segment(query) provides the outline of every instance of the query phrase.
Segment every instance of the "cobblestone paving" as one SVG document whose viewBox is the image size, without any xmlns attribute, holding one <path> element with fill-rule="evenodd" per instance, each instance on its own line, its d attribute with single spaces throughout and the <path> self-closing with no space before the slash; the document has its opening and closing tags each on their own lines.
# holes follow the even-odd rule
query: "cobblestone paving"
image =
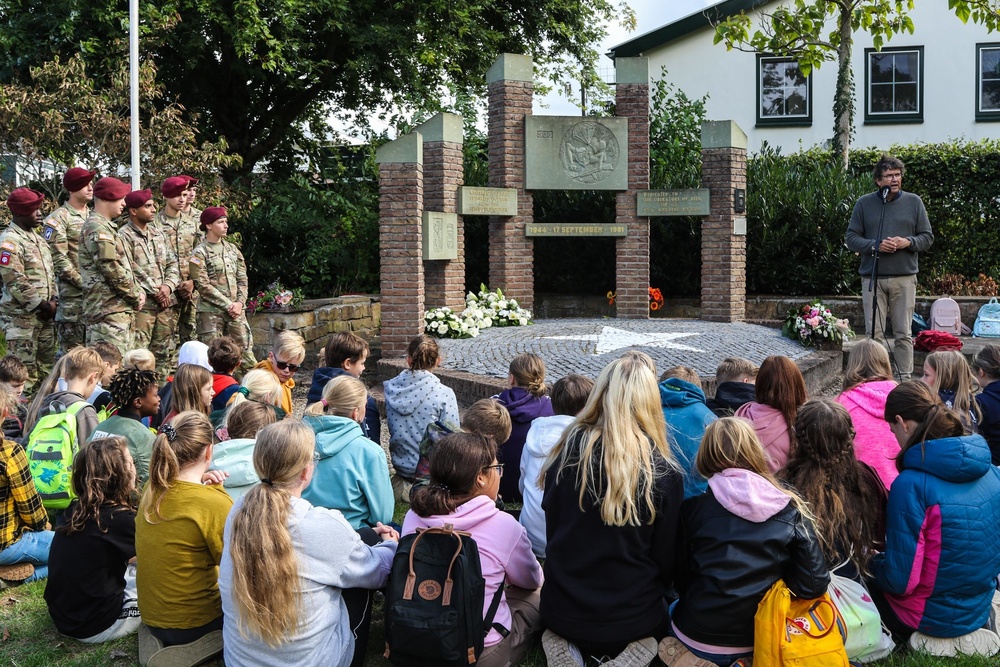
<svg viewBox="0 0 1000 667">
<path fill-rule="evenodd" d="M 718 363 L 729 355 L 743 357 L 758 365 L 769 355 L 784 355 L 796 360 L 808 355 L 812 351 L 780 336 L 780 330 L 744 323 L 718 323 L 685 319 L 626 320 L 618 319 L 540 319 L 530 326 L 485 329 L 476 339 L 439 339 L 443 354 L 443 368 L 494 377 L 507 377 L 510 360 L 519 354 L 530 351 L 539 354 L 547 365 L 547 381 L 551 382 L 573 372 L 596 378 L 605 365 L 629 349 L 639 349 L 651 356 L 660 370 L 677 365 L 691 366 L 703 377 L 713 377 Z"/>
</svg>

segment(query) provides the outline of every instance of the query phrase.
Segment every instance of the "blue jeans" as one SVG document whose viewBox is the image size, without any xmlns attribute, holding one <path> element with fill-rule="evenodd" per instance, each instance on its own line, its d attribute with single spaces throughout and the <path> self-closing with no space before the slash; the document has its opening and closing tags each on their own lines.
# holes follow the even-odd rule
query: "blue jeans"
<svg viewBox="0 0 1000 667">
<path fill-rule="evenodd" d="M 753 657 L 752 651 L 748 653 L 736 654 L 715 654 L 698 650 L 684 643 L 684 645 L 689 651 L 696 656 L 714 663 L 720 667 L 728 667 L 739 659 L 745 657 Z M 678 601 L 674 601 L 669 607 L 669 611 L 671 616 Z M 670 632 L 670 636 L 676 637 L 671 623 Z M 683 641 L 677 638 L 683 645 Z"/>
<path fill-rule="evenodd" d="M 54 533 L 50 531 L 25 531 L 17 541 L 0 552 L 0 565 L 9 565 L 23 563 L 32 563 L 35 567 L 35 573 L 24 581 L 29 582 L 47 578 L 47 564 L 50 547 Z"/>
</svg>

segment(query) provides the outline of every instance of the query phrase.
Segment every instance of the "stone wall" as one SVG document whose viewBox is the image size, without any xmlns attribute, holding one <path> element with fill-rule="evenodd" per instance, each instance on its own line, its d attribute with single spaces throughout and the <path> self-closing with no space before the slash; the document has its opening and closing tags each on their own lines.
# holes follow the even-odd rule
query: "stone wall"
<svg viewBox="0 0 1000 667">
<path fill-rule="evenodd" d="M 273 339 L 279 331 L 290 330 L 298 332 L 306 341 L 307 361 L 311 362 L 315 358 L 315 354 L 325 346 L 331 334 L 346 331 L 354 332 L 367 341 L 373 349 L 380 347 L 379 335 L 381 316 L 380 296 L 375 295 L 358 295 L 324 299 L 308 300 L 288 311 L 261 311 L 248 316 L 254 339 L 254 352 L 258 359 L 266 358 Z"/>
</svg>

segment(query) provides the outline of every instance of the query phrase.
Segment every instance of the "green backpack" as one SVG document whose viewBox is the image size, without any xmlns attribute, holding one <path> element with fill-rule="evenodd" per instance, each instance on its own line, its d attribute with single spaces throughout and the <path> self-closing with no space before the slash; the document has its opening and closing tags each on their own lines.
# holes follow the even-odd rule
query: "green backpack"
<svg viewBox="0 0 1000 667">
<path fill-rule="evenodd" d="M 31 475 L 44 507 L 48 510 L 65 509 L 76 496 L 71 486 L 72 460 L 78 449 L 77 440 L 77 414 L 90 404 L 85 401 L 78 401 L 67 407 L 59 403 L 54 403 L 50 409 L 60 411 L 51 413 L 39 419 L 29 436 L 25 446 Z"/>
</svg>

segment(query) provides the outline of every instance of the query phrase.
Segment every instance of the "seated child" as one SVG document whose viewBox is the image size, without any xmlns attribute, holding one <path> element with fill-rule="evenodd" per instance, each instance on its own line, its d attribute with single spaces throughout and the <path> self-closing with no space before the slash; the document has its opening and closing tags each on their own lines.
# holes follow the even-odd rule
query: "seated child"
<svg viewBox="0 0 1000 667">
<path fill-rule="evenodd" d="M 135 508 L 133 498 L 136 488 L 136 471 L 124 439 L 118 436 L 94 439 L 75 456 L 72 481 L 77 497 L 67 510 L 64 524 L 58 527 L 52 543 L 49 560 L 49 575 L 44 594 L 50 616 L 59 633 L 86 643 L 102 643 L 135 633 L 141 624 L 135 585 L 136 568 L 128 562 L 135 557 Z"/>
<path fill-rule="evenodd" d="M 542 508 L 543 490 L 536 485 L 543 466 L 551 451 L 576 416 L 585 406 L 594 384 L 590 378 L 576 374 L 570 374 L 559 380 L 552 386 L 550 393 L 554 416 L 536 418 L 528 432 L 520 464 L 521 475 L 520 484 L 523 500 L 519 521 L 526 530 L 536 556 L 544 559 L 546 542 L 545 514 Z"/>
<path fill-rule="evenodd" d="M 5 438 L 0 441 L 0 533 L 0 582 L 35 581 L 47 577 L 47 565 L 53 534 L 48 525 L 47 514 L 32 479 L 24 449 L 19 445 Z M 0 385 L 0 416 L 6 417 L 15 407 L 17 399 L 8 387 Z"/>
<path fill-rule="evenodd" d="M 736 410 L 755 399 L 755 391 L 754 384 L 758 369 L 752 362 L 742 358 L 729 357 L 723 360 L 717 368 L 716 377 L 716 389 L 715 396 L 707 401 L 707 406 L 718 416 L 732 416 Z"/>
<path fill-rule="evenodd" d="M 121 353 L 116 346 L 104 341 L 98 341 L 89 347 L 98 353 L 102 360 L 102 372 L 97 385 L 86 398 L 95 408 L 96 413 L 108 408 L 112 401 L 110 393 L 106 389 L 111 379 L 122 365 L 123 358 Z"/>
<path fill-rule="evenodd" d="M 315 466 L 312 431 L 297 420 L 287 420 L 267 426 L 259 434 L 253 465 L 263 481 L 235 504 L 225 526 L 225 548 L 218 576 L 224 612 L 225 662 L 229 665 L 364 665 L 368 635 L 362 627 L 367 611 L 348 602 L 348 592 L 362 591 L 361 600 L 367 604 L 369 591 L 385 585 L 399 538 L 397 531 L 379 524 L 371 531 L 373 546 L 367 545 L 336 511 L 314 507 L 300 496 Z"/>
<path fill-rule="evenodd" d="M 352 332 L 342 332 L 333 335 L 324 349 L 323 357 L 325 366 L 317 368 L 314 372 L 312 381 L 307 398 L 307 405 L 319 402 L 325 385 L 330 379 L 346 374 L 356 378 L 360 378 L 369 355 L 369 347 L 366 341 Z M 381 444 L 381 427 L 378 409 L 374 399 L 369 395 L 366 405 L 365 419 L 362 425 L 366 436 L 377 444 Z"/>
<path fill-rule="evenodd" d="M 258 402 L 270 407 L 275 416 L 276 422 L 283 419 L 288 415 L 282 408 L 278 407 L 282 400 L 282 389 L 277 377 L 268 371 L 261 369 L 255 369 L 246 373 L 239 388 L 233 394 L 227 407 L 223 410 L 214 412 L 210 415 L 214 427 L 226 427 L 228 414 L 232 409 L 246 401 Z"/>
<path fill-rule="evenodd" d="M 258 402 L 246 401 L 234 407 L 228 418 L 228 427 L 217 432 L 224 430 L 226 436 L 213 447 L 212 469 L 223 471 L 227 476 L 224 482 L 224 488 L 234 501 L 242 497 L 260 481 L 253 467 L 253 456 L 257 434 L 263 427 L 276 422 L 276 415 L 271 407 Z"/>
<path fill-rule="evenodd" d="M 785 467 L 794 443 L 794 426 L 797 409 L 806 402 L 808 396 L 804 379 L 796 363 L 788 357 L 773 354 L 762 362 L 755 384 L 755 400 L 744 405 L 736 411 L 735 416 L 748 420 L 753 426 L 768 458 L 770 470 L 775 474 Z"/>
<path fill-rule="evenodd" d="M 211 406 L 212 412 L 225 409 L 230 399 L 240 386 L 233 374 L 240 365 L 242 358 L 242 350 L 233 339 L 227 336 L 218 336 L 209 342 L 208 358 L 213 370 L 213 385 L 214 395 Z"/>
<path fill-rule="evenodd" d="M 929 353 L 924 360 L 921 380 L 937 393 L 947 407 L 956 411 L 969 433 L 977 433 L 982 416 L 979 406 L 975 399 L 976 388 L 976 379 L 964 355 L 958 350 L 942 350 Z"/>
<path fill-rule="evenodd" d="M 408 502 L 410 488 L 413 483 L 420 454 L 420 446 L 430 425 L 436 422 L 458 425 L 460 421 L 457 402 L 454 391 L 442 384 L 432 371 L 440 364 L 440 352 L 437 342 L 427 334 L 421 334 L 410 342 L 407 352 L 408 369 L 384 383 L 386 410 L 390 436 L 390 451 L 395 473 L 392 478 L 395 500 Z"/>
<path fill-rule="evenodd" d="M 447 435 L 461 430 L 492 438 L 494 443 L 507 441 L 512 429 L 510 416 L 506 408 L 496 398 L 481 399 L 468 408 L 462 416 L 461 426 L 440 422 L 429 425 L 420 446 L 420 457 L 415 474 L 415 483 L 426 483 L 430 476 L 430 459 L 437 442 Z"/>
<path fill-rule="evenodd" d="M 540 356 L 532 353 L 524 353 L 514 358 L 510 363 L 508 381 L 510 388 L 495 397 L 509 411 L 512 424 L 511 436 L 505 441 L 499 443 L 498 458 L 506 465 L 507 475 L 501 480 L 500 495 L 506 502 L 520 502 L 522 498 L 520 490 L 520 467 L 521 455 L 527 434 L 535 418 L 553 416 L 553 411 L 550 398 L 546 396 L 545 365 Z"/>
<path fill-rule="evenodd" d="M 212 368 L 208 360 L 208 345 L 199 341 L 192 340 L 181 345 L 178 356 L 178 369 L 183 365 L 188 364 L 197 365 L 211 372 Z M 166 415 L 170 413 L 172 409 L 173 385 L 174 376 L 168 376 L 164 385 L 160 390 L 161 404 L 157 416 L 153 418 L 151 426 L 158 428 L 165 420 Z"/>
<path fill-rule="evenodd" d="M 75 347 L 64 356 L 65 362 L 62 379 L 65 383 L 65 390 L 58 390 L 42 398 L 38 414 L 39 419 L 47 415 L 66 411 L 74 404 L 88 400 L 84 397 L 93 395 L 108 364 L 95 349 L 83 347 Z M 76 438 L 76 448 L 88 441 L 98 423 L 96 406 L 92 404 L 84 406 L 76 414 L 77 427 Z"/>
<path fill-rule="evenodd" d="M 90 440 L 119 436 L 124 438 L 134 462 L 139 486 L 145 485 L 149 475 L 149 463 L 155 436 L 150 429 L 142 424 L 142 419 L 156 414 L 159 408 L 160 398 L 158 394 L 159 375 L 154 371 L 131 368 L 126 366 L 115 375 L 109 384 L 109 389 L 114 403 L 118 408 L 115 414 L 98 424 Z"/>
<path fill-rule="evenodd" d="M 491 627 L 485 639 L 485 647 L 477 663 L 478 667 L 500 667 L 521 663 L 535 635 L 541 628 L 539 610 L 539 587 L 542 583 L 542 571 L 533 554 L 525 531 L 512 516 L 500 510 L 495 506 L 504 465 L 497 461 L 495 445 L 485 436 L 460 432 L 447 436 L 437 443 L 431 462 L 431 476 L 429 485 L 412 488 L 411 507 L 404 520 L 402 535 L 407 535 L 421 528 L 441 527 L 450 523 L 458 530 L 469 532 L 477 544 L 486 585 L 483 612 L 484 618 L 498 589 L 506 585 L 493 621 L 509 631 L 503 634 Z"/>
<path fill-rule="evenodd" d="M 9 416 L 4 419 L 2 427 L 3 437 L 7 439 L 20 443 L 23 433 L 24 421 L 27 414 L 27 408 L 23 395 L 25 384 L 28 378 L 27 367 L 15 356 L 9 354 L 0 359 L 0 383 L 4 384 L 10 388 L 17 398 L 16 406 Z"/>
<path fill-rule="evenodd" d="M 986 439 L 991 451 L 991 458 L 993 465 L 1000 465 L 1000 345 L 987 345 L 974 356 L 973 367 L 976 378 L 982 390 L 976 397 L 977 405 L 982 415 L 979 426 L 979 432 Z"/>
<path fill-rule="evenodd" d="M 754 619 L 759 603 L 778 579 L 782 579 L 796 597 L 814 599 L 826 593 L 831 578 L 805 502 L 780 484 L 768 467 L 768 460 L 752 426 L 743 419 L 728 416 L 708 425 L 696 459 L 696 470 L 708 480 L 708 491 L 683 503 L 680 540 L 685 544 L 674 579 L 680 598 L 670 609 L 671 635 L 660 643 L 659 656 L 667 665 L 686 664 L 692 667 L 727 666 L 754 653 Z"/>
<path fill-rule="evenodd" d="M 683 366 L 676 366 L 664 372 L 660 379 L 659 388 L 664 417 L 667 425 L 668 440 L 676 460 L 684 471 L 685 499 L 704 493 L 707 487 L 706 481 L 694 470 L 694 463 L 706 426 L 717 419 L 716 415 L 707 407 L 699 376 L 693 369 Z"/>
<path fill-rule="evenodd" d="M 275 375 L 282 387 L 281 401 L 277 404 L 287 414 L 292 414 L 293 410 L 292 399 L 292 390 L 295 386 L 294 375 L 300 368 L 305 358 L 305 341 L 297 332 L 286 330 L 281 332 L 276 336 L 271 350 L 268 354 L 268 358 L 258 363 L 254 368 L 268 371 Z"/>
<path fill-rule="evenodd" d="M 213 393 L 213 378 L 211 372 L 200 366 L 192 364 L 182 364 L 175 375 L 172 384 L 173 388 L 171 400 L 171 407 L 165 418 L 165 422 L 169 422 L 173 417 L 182 412 L 189 411 L 201 412 L 207 416 L 210 412 Z"/>
<path fill-rule="evenodd" d="M 361 381 L 348 375 L 342 375 L 332 379 L 326 384 L 321 401 L 308 407 L 304 421 L 315 433 L 316 451 L 319 458 L 316 462 L 311 483 L 303 490 L 302 497 L 314 506 L 339 510 L 350 525 L 356 530 L 364 526 L 373 527 L 379 523 L 389 524 L 392 520 L 394 511 L 394 500 L 385 451 L 365 436 L 360 425 L 363 421 L 368 397 L 367 390 Z"/>
<path fill-rule="evenodd" d="M 146 348 L 138 348 L 126 352 L 121 365 L 122 368 L 128 368 L 146 371 L 156 371 L 156 359 L 154 354 Z"/>
<path fill-rule="evenodd" d="M 222 628 L 223 620 L 218 585 L 218 569 L 223 549 L 223 527 L 233 502 L 222 488 L 223 473 L 209 470 L 212 459 L 213 431 L 207 416 L 200 412 L 188 411 L 181 413 L 162 426 L 154 444 L 150 467 L 150 479 L 142 495 L 135 524 L 135 543 L 138 562 L 137 583 L 139 606 L 144 624 L 153 638 L 167 647 L 195 642 Z"/>
</svg>

